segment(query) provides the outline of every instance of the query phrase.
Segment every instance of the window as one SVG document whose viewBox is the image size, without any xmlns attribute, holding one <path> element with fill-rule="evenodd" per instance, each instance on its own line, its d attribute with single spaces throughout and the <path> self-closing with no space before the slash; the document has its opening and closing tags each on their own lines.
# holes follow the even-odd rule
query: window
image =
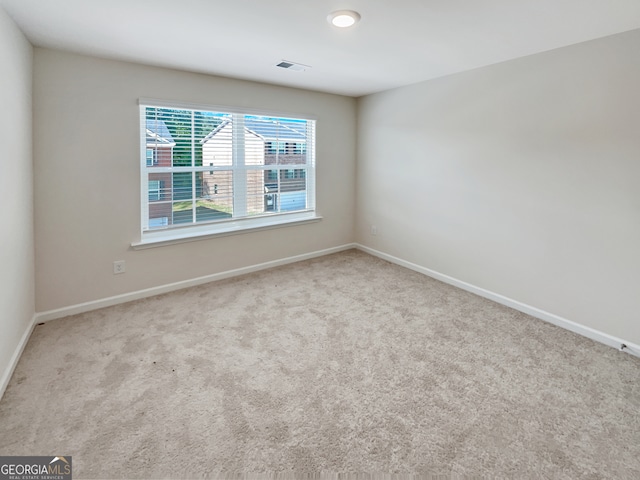
<svg viewBox="0 0 640 480">
<path fill-rule="evenodd" d="M 148 182 L 149 196 L 149 201 L 159 201 L 161 197 L 161 186 L 162 182 L 159 180 L 149 180 Z"/>
<path fill-rule="evenodd" d="M 148 166 L 152 166 L 157 163 L 157 153 L 155 149 L 146 149 L 146 165 Z"/>
<path fill-rule="evenodd" d="M 167 241 L 193 236 L 226 233 L 290 223 L 315 220 L 315 121 L 311 119 L 291 118 L 217 110 L 184 108 L 153 102 L 141 102 L 141 142 L 145 146 L 141 160 L 142 226 L 141 244 Z"/>
</svg>

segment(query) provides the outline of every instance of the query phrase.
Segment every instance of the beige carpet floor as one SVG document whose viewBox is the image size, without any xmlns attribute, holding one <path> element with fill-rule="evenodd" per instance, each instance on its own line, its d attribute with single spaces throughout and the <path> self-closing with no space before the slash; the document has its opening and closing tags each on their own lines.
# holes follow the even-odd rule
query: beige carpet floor
<svg viewBox="0 0 640 480">
<path fill-rule="evenodd" d="M 61 319 L 37 326 L 0 405 L 0 455 L 72 455 L 75 478 L 199 478 L 227 473 L 286 474 L 378 472 L 427 475 L 532 478 L 640 479 L 640 360 L 492 302 L 357 251 L 350 251 Z"/>
</svg>

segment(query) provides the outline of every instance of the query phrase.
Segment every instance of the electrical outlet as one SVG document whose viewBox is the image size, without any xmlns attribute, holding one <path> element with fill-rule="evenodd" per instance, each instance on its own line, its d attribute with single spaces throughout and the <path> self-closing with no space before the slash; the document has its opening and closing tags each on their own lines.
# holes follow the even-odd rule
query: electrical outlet
<svg viewBox="0 0 640 480">
<path fill-rule="evenodd" d="M 371 225 L 370 230 L 371 235 L 375 236 L 376 234 L 377 236 L 377 226 L 373 225 Z"/>
<path fill-rule="evenodd" d="M 125 273 L 126 269 L 125 268 L 125 261 L 123 260 L 113 261 L 113 273 L 116 274 L 120 274 Z"/>
</svg>

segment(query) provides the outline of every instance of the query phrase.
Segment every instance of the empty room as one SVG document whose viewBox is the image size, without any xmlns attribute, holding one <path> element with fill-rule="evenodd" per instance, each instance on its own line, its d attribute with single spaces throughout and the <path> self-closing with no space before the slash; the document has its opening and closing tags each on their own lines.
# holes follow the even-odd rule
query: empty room
<svg viewBox="0 0 640 480">
<path fill-rule="evenodd" d="M 115 478 L 541 478 L 640 479 L 640 3 L 636 0 L 486 0 L 481 2 L 432 0 L 223 1 L 217 0 L 0 0 L 0 192 L 3 208 L 0 290 L 0 478 L 25 479 Z"/>
</svg>

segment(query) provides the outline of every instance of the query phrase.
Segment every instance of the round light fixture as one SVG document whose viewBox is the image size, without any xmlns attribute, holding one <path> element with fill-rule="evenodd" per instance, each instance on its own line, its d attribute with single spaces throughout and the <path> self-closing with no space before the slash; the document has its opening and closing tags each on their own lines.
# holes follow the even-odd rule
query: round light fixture
<svg viewBox="0 0 640 480">
<path fill-rule="evenodd" d="M 360 20 L 360 16 L 357 12 L 348 10 L 341 10 L 330 13 L 327 18 L 330 23 L 335 26 L 341 28 L 346 28 L 352 26 Z"/>
</svg>

